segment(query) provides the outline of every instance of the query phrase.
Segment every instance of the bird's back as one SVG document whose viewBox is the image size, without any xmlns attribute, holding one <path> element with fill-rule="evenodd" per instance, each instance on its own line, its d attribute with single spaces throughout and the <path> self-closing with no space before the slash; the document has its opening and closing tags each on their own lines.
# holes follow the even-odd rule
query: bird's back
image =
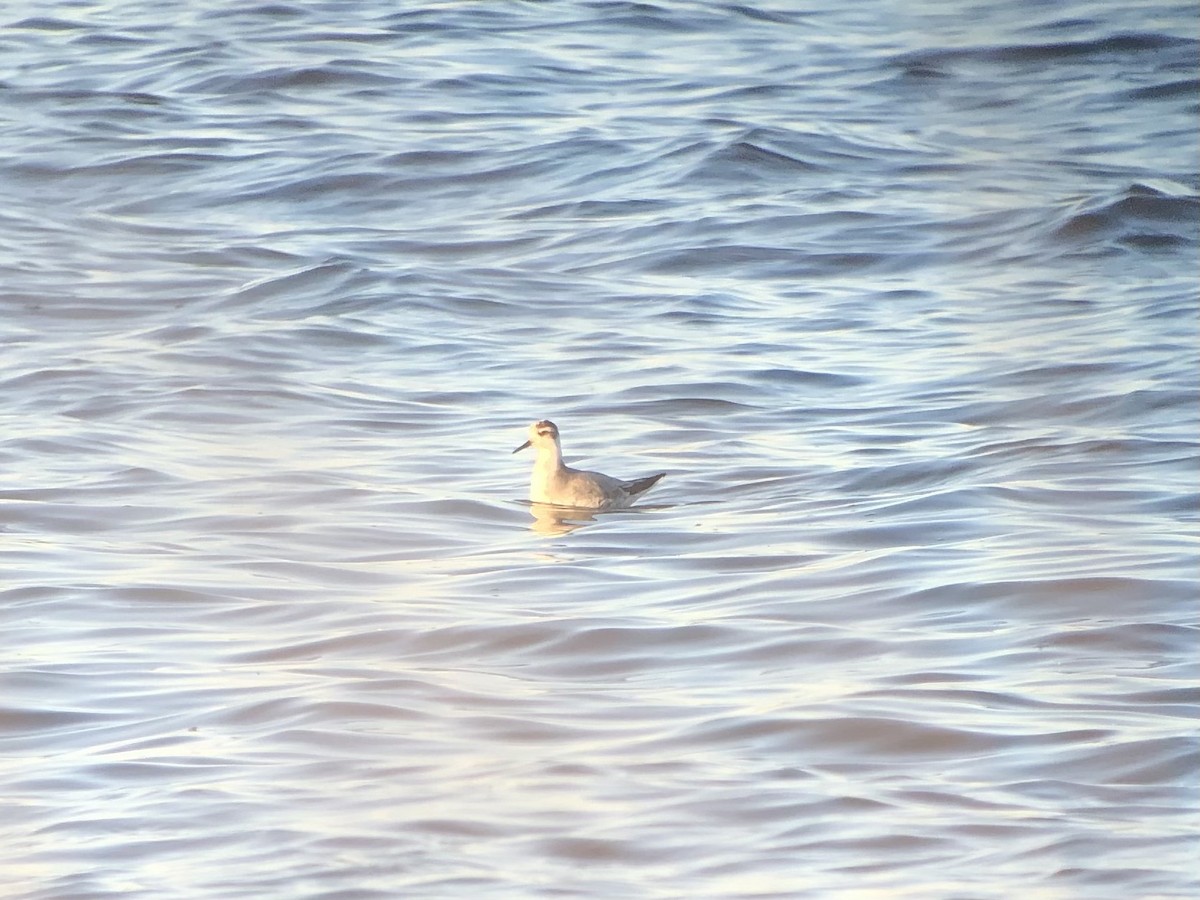
<svg viewBox="0 0 1200 900">
<path fill-rule="evenodd" d="M 610 508 L 626 506 L 636 496 L 646 491 L 666 474 L 662 473 L 630 481 L 624 481 L 602 473 L 575 469 L 564 466 L 553 480 L 554 504 L 587 508 Z"/>
</svg>

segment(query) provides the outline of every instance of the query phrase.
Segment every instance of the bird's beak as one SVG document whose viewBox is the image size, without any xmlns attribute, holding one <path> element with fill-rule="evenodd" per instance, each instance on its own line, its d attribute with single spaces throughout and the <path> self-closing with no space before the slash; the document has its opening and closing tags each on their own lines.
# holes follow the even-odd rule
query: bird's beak
<svg viewBox="0 0 1200 900">
<path fill-rule="evenodd" d="M 514 454 L 530 446 L 532 441 L 528 440 L 511 452 Z"/>
</svg>

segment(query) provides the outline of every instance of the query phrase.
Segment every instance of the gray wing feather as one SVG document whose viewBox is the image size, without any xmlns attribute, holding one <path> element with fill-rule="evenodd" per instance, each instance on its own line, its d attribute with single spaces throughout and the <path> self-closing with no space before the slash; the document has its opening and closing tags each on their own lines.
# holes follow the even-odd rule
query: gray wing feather
<svg viewBox="0 0 1200 900">
<path fill-rule="evenodd" d="M 630 481 L 622 482 L 622 486 L 629 494 L 634 495 L 642 493 L 649 489 L 665 476 L 665 472 Z"/>
</svg>

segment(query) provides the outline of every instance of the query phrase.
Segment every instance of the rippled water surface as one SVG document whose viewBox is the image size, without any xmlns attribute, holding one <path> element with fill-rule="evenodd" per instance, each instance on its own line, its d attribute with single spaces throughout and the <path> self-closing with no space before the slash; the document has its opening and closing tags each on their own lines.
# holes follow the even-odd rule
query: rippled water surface
<svg viewBox="0 0 1200 900">
<path fill-rule="evenodd" d="M 1197 16 L 1191 3 L 517 3 L 81 3 L 7 4 L 0 14 L 0 650 L 0 852 L 5 898 L 397 898 L 1186 897 L 1198 890 L 1198 324 Z M 527 457 L 510 455 L 532 419 L 558 422 L 568 460 L 623 477 L 669 472 L 636 509 L 593 515 L 530 508 Z"/>
</svg>

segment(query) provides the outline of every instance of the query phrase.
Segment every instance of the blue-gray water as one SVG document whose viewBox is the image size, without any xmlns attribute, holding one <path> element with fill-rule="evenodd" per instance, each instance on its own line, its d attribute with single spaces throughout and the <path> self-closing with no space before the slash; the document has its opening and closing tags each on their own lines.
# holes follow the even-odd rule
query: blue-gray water
<svg viewBox="0 0 1200 900">
<path fill-rule="evenodd" d="M 532 3 L 227 3 L 8 3 L 0 21 L 0 895 L 7 898 L 279 898 L 1141 898 L 1194 896 L 1198 858 L 1198 298 L 1197 15 L 1192 2 Z M 562 519 L 524 505 L 530 459 L 509 453 L 541 417 L 558 422 L 569 459 L 622 477 L 669 471 L 637 510 Z"/>
</svg>

